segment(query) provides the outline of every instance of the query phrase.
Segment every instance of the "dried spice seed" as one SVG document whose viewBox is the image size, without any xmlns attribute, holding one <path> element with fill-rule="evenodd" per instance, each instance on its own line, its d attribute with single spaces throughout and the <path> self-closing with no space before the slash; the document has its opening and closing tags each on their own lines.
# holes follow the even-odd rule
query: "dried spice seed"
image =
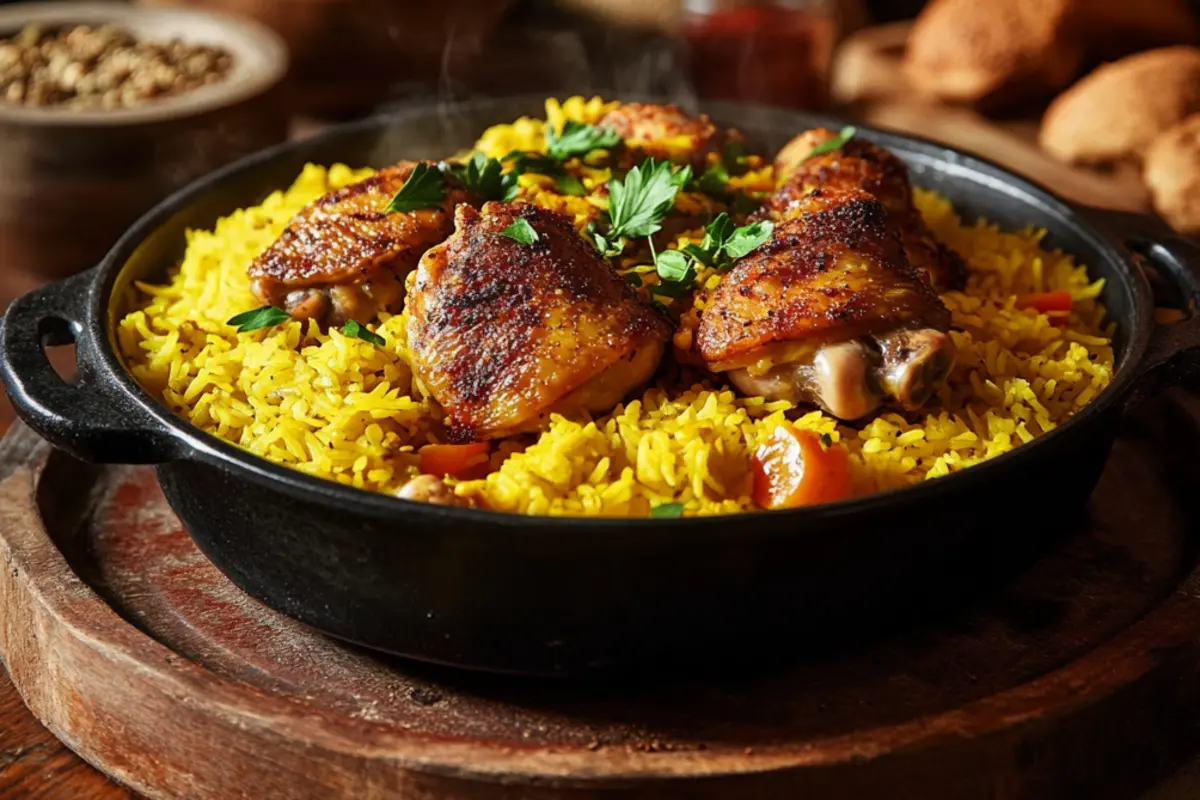
<svg viewBox="0 0 1200 800">
<path fill-rule="evenodd" d="M 174 40 L 166 42 L 139 41 L 131 32 L 111 24 L 98 27 L 80 26 L 52 30 L 30 25 L 12 37 L 0 39 L 0 97 L 4 102 L 32 107 L 56 107 L 79 110 L 130 108 L 177 95 L 226 79 L 233 66 L 233 56 L 223 48 Z"/>
</svg>

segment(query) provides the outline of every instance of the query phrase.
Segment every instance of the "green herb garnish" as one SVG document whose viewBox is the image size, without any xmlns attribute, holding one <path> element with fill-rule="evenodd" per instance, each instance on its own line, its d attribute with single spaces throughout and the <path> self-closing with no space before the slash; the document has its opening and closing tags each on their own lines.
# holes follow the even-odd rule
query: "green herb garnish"
<svg viewBox="0 0 1200 800">
<path fill-rule="evenodd" d="M 444 198 L 444 182 L 441 171 L 424 163 L 416 165 L 407 180 L 385 208 L 385 213 L 409 212 L 439 206 Z"/>
<path fill-rule="evenodd" d="M 577 178 L 571 175 L 564 173 L 560 173 L 554 176 L 556 189 L 562 194 L 572 196 L 582 196 L 586 193 L 586 189 L 582 182 Z"/>
<path fill-rule="evenodd" d="M 500 234 L 516 242 L 525 246 L 529 246 L 538 241 L 539 236 L 529 222 L 523 218 L 517 218 L 514 222 L 505 228 Z"/>
<path fill-rule="evenodd" d="M 720 163 L 709 166 L 696 182 L 697 187 L 704 193 L 713 197 L 724 197 L 727 192 L 727 186 L 730 176 L 725 166 Z"/>
<path fill-rule="evenodd" d="M 586 194 L 586 188 L 578 178 L 565 172 L 560 162 L 549 156 L 518 151 L 514 151 L 503 157 L 502 162 L 512 162 L 512 170 L 509 174 L 512 178 L 514 196 L 516 189 L 516 175 L 530 173 L 545 175 L 552 178 L 559 193 L 571 196 L 582 196 Z"/>
<path fill-rule="evenodd" d="M 677 250 L 667 250 L 658 254 L 655 262 L 656 270 L 659 276 L 666 280 L 678 282 L 684 279 L 690 267 L 690 259 L 683 253 Z"/>
<path fill-rule="evenodd" d="M 674 206 L 678 192 L 691 180 L 692 172 L 690 165 L 676 169 L 668 162 L 660 162 L 650 158 L 628 172 L 623 179 L 612 178 L 608 184 L 611 227 L 607 234 L 593 233 L 593 238 L 602 254 L 606 256 L 619 255 L 628 239 L 649 236 L 660 230 L 662 221 Z"/>
<path fill-rule="evenodd" d="M 610 180 L 608 186 L 610 194 L 609 214 L 612 222 L 612 232 L 630 238 L 649 236 L 661 229 L 661 222 L 672 209 L 678 192 L 691 179 L 691 169 L 689 165 L 675 170 L 669 162 L 659 162 L 654 159 L 647 159 L 643 164 L 630 170 L 622 180 Z"/>
<path fill-rule="evenodd" d="M 575 156 L 583 156 L 595 149 L 609 149 L 619 146 L 622 142 L 620 135 L 610 127 L 593 125 L 570 120 L 565 123 L 561 134 L 557 133 L 552 126 L 547 126 L 545 130 L 547 150 L 549 157 L 561 162 Z"/>
<path fill-rule="evenodd" d="M 707 226 L 704 238 L 700 245 L 690 244 L 684 248 L 685 252 L 704 265 L 724 270 L 732 266 L 733 262 L 749 253 L 769 239 L 774 225 L 769 221 L 760 221 L 748 226 L 736 227 L 727 214 L 721 213 Z"/>
<path fill-rule="evenodd" d="M 630 272 L 623 275 L 624 279 L 634 287 L 641 287 L 644 283 L 640 275 L 635 272 Z"/>
<path fill-rule="evenodd" d="M 750 253 L 769 239 L 773 231 L 773 222 L 763 220 L 750 225 L 737 228 L 727 239 L 722 252 L 731 262 L 739 259 Z"/>
<path fill-rule="evenodd" d="M 858 129 L 854 126 L 847 126 L 842 128 L 837 136 L 818 145 L 803 159 L 807 160 L 816 156 L 825 154 L 841 148 L 855 136 Z"/>
<path fill-rule="evenodd" d="M 827 433 L 823 433 L 819 435 L 819 439 L 823 447 L 828 448 L 833 445 L 833 441 L 831 436 Z"/>
<path fill-rule="evenodd" d="M 443 163 L 438 166 L 443 172 L 449 172 L 463 182 L 470 192 L 482 200 L 511 200 L 515 196 L 517 188 L 517 176 L 516 172 L 503 173 L 503 164 L 498 160 L 487 157 L 481 153 L 476 153 L 465 165 Z"/>
<path fill-rule="evenodd" d="M 386 343 L 384 338 L 362 326 L 356 321 L 350 320 L 345 323 L 341 329 L 342 334 L 348 337 L 358 339 L 369 343 L 376 346 L 384 346 Z"/>
<path fill-rule="evenodd" d="M 674 519 L 682 517 L 684 508 L 683 504 L 677 503 L 667 503 L 652 507 L 650 514 L 650 518 L 669 519 Z"/>
<path fill-rule="evenodd" d="M 239 314 L 228 320 L 227 324 L 234 326 L 239 334 L 278 325 L 290 319 L 290 315 L 285 311 L 273 306 L 265 306 Z"/>
</svg>

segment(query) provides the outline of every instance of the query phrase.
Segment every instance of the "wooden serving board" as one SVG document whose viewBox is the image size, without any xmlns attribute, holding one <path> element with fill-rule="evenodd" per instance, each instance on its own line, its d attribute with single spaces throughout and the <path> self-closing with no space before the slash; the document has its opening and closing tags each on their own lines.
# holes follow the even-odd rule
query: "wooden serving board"
<svg viewBox="0 0 1200 800">
<path fill-rule="evenodd" d="M 905 79 L 901 61 L 912 22 L 907 21 L 863 29 L 847 38 L 840 46 L 831 73 L 831 94 L 847 113 L 872 125 L 934 140 L 981 156 L 1048 187 L 1071 201 L 1110 209 L 1138 212 L 1150 211 L 1149 196 L 1135 168 L 1104 172 L 1065 165 L 1037 147 L 1038 116 L 1003 120 L 992 120 L 969 108 L 950 106 L 920 95 Z"/>
<path fill-rule="evenodd" d="M 1089 509 L 1068 530 L 1048 531 L 1045 551 L 1017 566 L 996 565 L 995 586 L 974 588 L 958 608 L 943 608 L 926 623 L 871 640 L 853 636 L 823 658 L 671 681 L 588 684 L 519 680 L 460 673 L 384 657 L 328 639 L 263 607 L 237 590 L 198 552 L 166 504 L 148 467 L 90 467 L 54 451 L 20 424 L 0 444 L 0 646 L 14 683 L 36 716 L 86 761 L 144 795 L 157 798 L 328 797 L 484 798 L 651 797 L 1025 798 L 1128 797 L 1200 745 L 1200 568 L 1197 556 L 1199 498 L 1187 488 L 1200 479 L 1200 398 L 1175 391 L 1126 425 Z M 1035 510 L 1000 497 L 1015 526 L 1037 524 Z"/>
</svg>

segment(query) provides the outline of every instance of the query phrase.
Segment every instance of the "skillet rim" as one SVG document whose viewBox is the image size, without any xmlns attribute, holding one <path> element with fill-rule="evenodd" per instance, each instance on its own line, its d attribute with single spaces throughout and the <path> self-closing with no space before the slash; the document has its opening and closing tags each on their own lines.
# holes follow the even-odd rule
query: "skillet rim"
<svg viewBox="0 0 1200 800">
<path fill-rule="evenodd" d="M 453 103 L 431 103 L 373 115 L 358 121 L 335 125 L 313 137 L 279 144 L 237 160 L 181 188 L 148 211 L 126 231 L 94 269 L 85 310 L 92 354 L 100 359 L 101 375 L 158 425 L 174 444 L 159 466 L 181 461 L 219 468 L 269 490 L 371 517 L 402 520 L 411 514 L 439 520 L 522 530 L 531 534 L 559 527 L 645 536 L 647 523 L 665 532 L 717 533 L 731 522 L 773 520 L 773 526 L 754 526 L 738 533 L 744 537 L 758 528 L 767 535 L 789 520 L 800 529 L 808 520 L 850 518 L 889 506 L 917 506 L 936 501 L 943 493 L 965 492 L 1003 470 L 1015 470 L 1038 456 L 1042 448 L 1065 442 L 1096 416 L 1126 397 L 1138 378 L 1153 328 L 1150 284 L 1142 272 L 1084 213 L 1048 189 L 989 160 L 931 140 L 821 114 L 741 102 L 700 102 L 698 107 L 719 122 L 729 117 L 751 120 L 788 117 L 824 125 L 852 124 L 873 139 L 902 143 L 910 151 L 904 160 L 912 171 L 914 153 L 922 166 L 936 166 L 947 179 L 969 179 L 995 194 L 1005 194 L 1027 206 L 1034 206 L 1082 239 L 1115 266 L 1135 304 L 1130 320 L 1116 320 L 1126 333 L 1125 345 L 1115 359 L 1115 370 L 1111 384 L 1081 410 L 1052 431 L 996 457 L 938 478 L 821 505 L 781 510 L 757 510 L 718 515 L 664 519 L 644 517 L 539 515 L 436 505 L 409 500 L 316 477 L 270 461 L 210 434 L 178 416 L 135 381 L 119 356 L 110 317 L 116 280 L 131 256 L 169 218 L 229 178 L 264 167 L 282 155 L 300 153 L 335 138 L 384 129 L 397 121 L 436 114 L 479 114 L 491 107 L 509 107 L 524 101 L 544 103 L 547 95 L 527 94 Z"/>
</svg>

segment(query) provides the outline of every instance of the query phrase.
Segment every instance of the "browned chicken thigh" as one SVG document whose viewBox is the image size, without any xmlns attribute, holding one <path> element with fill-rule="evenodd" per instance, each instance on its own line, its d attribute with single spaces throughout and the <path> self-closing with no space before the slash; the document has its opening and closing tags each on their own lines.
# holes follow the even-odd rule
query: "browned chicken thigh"
<svg viewBox="0 0 1200 800">
<path fill-rule="evenodd" d="M 926 402 L 944 380 L 953 363 L 953 346 L 946 334 L 951 316 L 938 297 L 909 263 L 897 234 L 889 227 L 887 209 L 867 192 L 816 190 L 796 203 L 789 218 L 777 224 L 769 241 L 739 261 L 708 298 L 696 329 L 696 348 L 710 370 L 723 374 L 744 393 L 776 400 L 814 403 L 842 420 L 859 419 L 885 403 L 912 411 Z"/>
<path fill-rule="evenodd" d="M 808 192 L 817 187 L 833 190 L 862 190 L 876 197 L 888 210 L 889 224 L 899 232 L 910 263 L 923 273 L 937 291 L 961 288 L 965 279 L 965 266 L 960 257 L 936 238 L 926 225 L 914 203 L 907 166 L 892 153 L 860 138 L 853 138 L 838 149 L 808 158 L 814 148 L 838 136 L 829 129 L 819 128 L 804 132 L 789 142 L 780 152 L 775 161 L 777 190 L 769 205 L 772 216 L 785 219 Z"/>
<path fill-rule="evenodd" d="M 610 111 L 600 120 L 600 124 L 611 127 L 625 142 L 626 147 L 638 158 L 653 157 L 662 160 L 690 163 L 699 170 L 704 167 L 708 154 L 719 152 L 727 141 L 740 140 L 741 136 L 737 131 L 719 129 L 706 114 L 692 117 L 676 106 L 627 102 Z"/>
<path fill-rule="evenodd" d="M 501 437 L 540 428 L 551 413 L 606 412 L 654 374 L 671 328 L 658 313 L 639 302 L 629 286 L 576 230 L 568 216 L 528 204 L 489 202 L 479 211 L 464 205 L 456 209 L 456 231 L 445 243 L 428 251 L 410 280 L 408 334 L 413 370 L 446 413 L 450 438 L 460 442 Z M 527 222 L 537 239 L 527 245 L 504 234 L 512 225 L 522 229 Z"/>
<path fill-rule="evenodd" d="M 404 279 L 428 248 L 445 240 L 453 230 L 452 214 L 456 203 L 471 202 L 467 192 L 453 184 L 451 176 L 443 176 L 446 190 L 438 207 L 407 212 L 387 213 L 385 209 L 412 173 L 417 162 L 405 162 L 382 170 L 362 181 L 326 194 L 303 209 L 289 224 L 281 236 L 254 261 L 249 271 L 253 293 L 263 302 L 280 307 L 297 319 L 315 318 L 323 324 L 338 325 L 350 319 L 364 324 L 375 318 L 380 310 L 398 314 L 403 304 Z"/>
</svg>

